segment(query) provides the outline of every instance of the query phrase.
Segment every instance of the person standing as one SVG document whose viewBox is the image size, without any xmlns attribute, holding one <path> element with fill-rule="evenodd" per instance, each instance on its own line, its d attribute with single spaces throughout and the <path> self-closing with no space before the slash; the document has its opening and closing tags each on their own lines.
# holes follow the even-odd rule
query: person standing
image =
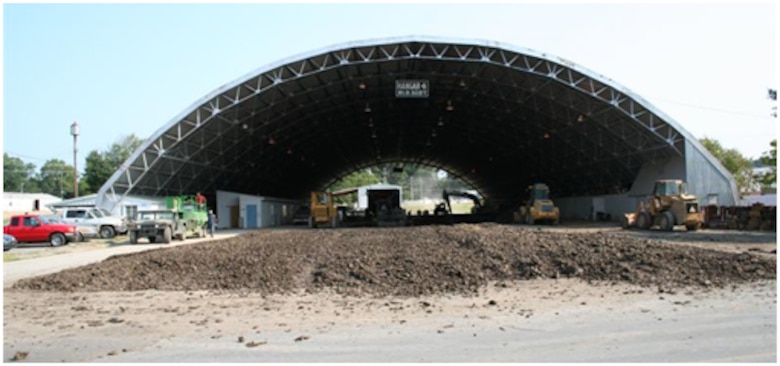
<svg viewBox="0 0 780 366">
<path fill-rule="evenodd" d="M 208 218 L 207 225 L 209 229 L 210 234 L 212 238 L 214 237 L 216 226 L 217 220 L 216 216 L 213 212 L 213 210 L 209 210 L 208 213 Z"/>
<path fill-rule="evenodd" d="M 205 208 L 206 198 L 199 192 L 197 192 L 195 198 L 197 206 L 198 209 L 201 210 Z"/>
</svg>

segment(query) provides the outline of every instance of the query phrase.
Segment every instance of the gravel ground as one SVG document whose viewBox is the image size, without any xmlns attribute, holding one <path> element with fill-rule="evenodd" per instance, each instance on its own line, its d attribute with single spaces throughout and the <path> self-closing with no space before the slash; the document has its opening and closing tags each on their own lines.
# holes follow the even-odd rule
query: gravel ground
<svg viewBox="0 0 780 366">
<path fill-rule="evenodd" d="M 568 232 L 498 224 L 462 224 L 451 226 L 305 230 L 280 232 L 270 231 L 250 232 L 237 237 L 206 243 L 114 256 L 102 262 L 53 274 L 19 281 L 12 288 L 19 290 L 67 291 L 137 291 L 250 290 L 264 294 L 329 291 L 346 295 L 375 295 L 416 296 L 436 294 L 474 294 L 491 281 L 504 281 L 561 278 L 577 278 L 587 281 L 611 281 L 655 288 L 661 291 L 684 287 L 722 287 L 730 284 L 776 279 L 776 259 L 773 253 L 727 252 L 660 241 L 652 238 L 605 232 Z"/>
</svg>

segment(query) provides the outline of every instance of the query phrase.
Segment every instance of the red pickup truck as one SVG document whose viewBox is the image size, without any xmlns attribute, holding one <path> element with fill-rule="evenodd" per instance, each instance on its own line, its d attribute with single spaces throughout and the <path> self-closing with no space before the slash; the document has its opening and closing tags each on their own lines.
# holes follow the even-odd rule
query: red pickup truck
<svg viewBox="0 0 780 366">
<path fill-rule="evenodd" d="M 44 242 L 48 241 L 52 246 L 59 246 L 76 240 L 77 236 L 77 230 L 75 225 L 50 222 L 46 217 L 31 214 L 20 215 L 12 216 L 8 225 L 4 226 L 4 233 L 14 236 L 18 242 Z"/>
</svg>

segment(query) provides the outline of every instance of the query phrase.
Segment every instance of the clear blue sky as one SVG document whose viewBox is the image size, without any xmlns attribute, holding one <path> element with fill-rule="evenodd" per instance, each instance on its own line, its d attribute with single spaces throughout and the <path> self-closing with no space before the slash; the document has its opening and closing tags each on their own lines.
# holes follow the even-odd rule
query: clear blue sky
<svg viewBox="0 0 780 366">
<path fill-rule="evenodd" d="M 427 5 L 405 4 L 236 4 L 232 5 L 188 4 L 161 5 L 151 4 L 7 4 L 3 5 L 3 151 L 40 166 L 49 158 L 60 158 L 72 164 L 72 141 L 68 128 L 75 119 L 81 124 L 79 168 L 83 172 L 84 158 L 91 150 L 104 150 L 123 135 L 134 134 L 146 138 L 205 94 L 259 67 L 297 54 L 348 41 L 417 34 L 422 35 L 495 40 L 559 56 L 604 75 L 639 94 L 679 122 L 696 137 L 712 137 L 750 157 L 759 157 L 776 135 L 777 120 L 769 117 L 771 104 L 767 98 L 767 87 L 776 88 L 776 4 L 746 5 L 737 3 L 713 5 L 551 4 L 437 4 Z"/>
</svg>

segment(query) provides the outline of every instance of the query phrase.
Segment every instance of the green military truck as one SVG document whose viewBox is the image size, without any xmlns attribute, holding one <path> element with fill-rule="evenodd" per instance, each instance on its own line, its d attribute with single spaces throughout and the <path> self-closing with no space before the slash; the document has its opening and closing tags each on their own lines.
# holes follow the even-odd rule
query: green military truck
<svg viewBox="0 0 780 366">
<path fill-rule="evenodd" d="M 198 200 L 196 196 L 171 196 L 166 198 L 166 209 L 158 210 L 146 210 L 138 212 L 135 219 L 129 226 L 128 235 L 132 244 L 136 244 L 139 238 L 147 238 L 151 244 L 159 241 L 163 243 L 169 243 L 173 238 L 184 240 L 189 237 L 205 237 L 208 215 L 204 198 Z"/>
</svg>

